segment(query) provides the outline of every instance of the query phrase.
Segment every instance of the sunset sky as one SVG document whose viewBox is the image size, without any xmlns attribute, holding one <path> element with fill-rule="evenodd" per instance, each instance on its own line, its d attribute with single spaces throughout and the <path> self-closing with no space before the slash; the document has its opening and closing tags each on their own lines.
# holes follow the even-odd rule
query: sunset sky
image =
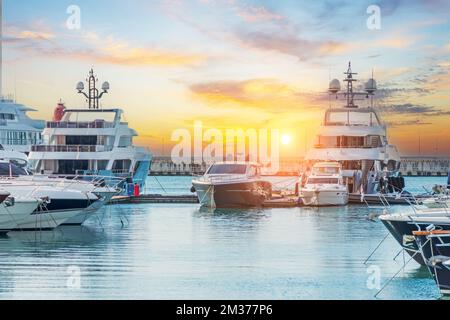
<svg viewBox="0 0 450 320">
<path fill-rule="evenodd" d="M 171 132 L 180 128 L 192 129 L 195 121 L 202 121 L 206 128 L 273 128 L 292 138 L 281 150 L 284 156 L 303 156 L 306 149 L 314 143 L 314 135 L 328 106 L 327 86 L 331 78 L 343 79 L 349 60 L 362 83 L 369 79 L 373 71 L 379 86 L 377 107 L 389 128 L 391 142 L 396 144 L 403 155 L 417 155 L 420 141 L 422 154 L 450 156 L 450 1 L 439 0 L 325 1 L 276 0 L 264 1 L 215 0 L 141 0 L 69 0 L 38 0 L 28 1 L 4 0 L 4 58 L 3 93 L 15 93 L 17 101 L 39 110 L 32 117 L 50 119 L 57 102 L 62 99 L 68 107 L 85 107 L 85 100 L 75 92 L 76 83 L 85 79 L 90 68 L 94 67 L 100 81 L 110 81 L 111 91 L 102 101 L 102 107 L 119 107 L 125 109 L 126 119 L 140 134 L 137 143 L 150 147 L 155 155 L 169 152 Z M 369 30 L 366 24 L 369 15 L 366 11 L 371 3 L 381 7 L 381 30 Z M 70 30 L 66 25 L 67 9 L 72 4 L 81 8 L 81 30 Z"/>
</svg>

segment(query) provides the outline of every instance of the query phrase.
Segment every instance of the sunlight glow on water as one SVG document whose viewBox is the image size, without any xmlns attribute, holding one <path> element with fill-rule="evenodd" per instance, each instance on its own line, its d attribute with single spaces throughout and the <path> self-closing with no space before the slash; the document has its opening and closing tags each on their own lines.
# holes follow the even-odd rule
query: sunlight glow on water
<svg viewBox="0 0 450 320">
<path fill-rule="evenodd" d="M 304 208 L 249 210 L 211 210 L 199 209 L 198 205 L 144 204 L 106 207 L 84 227 L 64 227 L 51 232 L 11 233 L 0 240 L 0 298 L 5 299 L 265 299 L 372 299 L 376 291 L 367 288 L 367 266 L 379 266 L 383 283 L 400 269 L 403 263 L 402 254 L 393 262 L 393 258 L 401 249 L 390 236 L 366 267 L 363 262 L 387 233 L 381 222 L 367 221 L 369 210 L 363 206 L 351 206 L 344 208 Z M 410 262 L 406 268 L 380 295 L 380 299 L 438 299 L 439 294 L 432 278 L 414 262 Z M 445 178 L 408 178 L 407 183 L 418 189 L 422 183 L 430 187 L 436 183 L 445 183 Z M 189 179 L 172 176 L 172 185 L 189 187 Z M 80 287 L 73 286 L 73 270 L 80 270 Z M 395 206 L 392 211 L 410 210 L 407 206 Z"/>
</svg>

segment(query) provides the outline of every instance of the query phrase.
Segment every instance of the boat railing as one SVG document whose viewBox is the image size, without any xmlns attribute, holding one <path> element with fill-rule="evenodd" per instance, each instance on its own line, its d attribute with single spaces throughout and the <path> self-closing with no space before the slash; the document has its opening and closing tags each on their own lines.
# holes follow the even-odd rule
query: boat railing
<svg viewBox="0 0 450 320">
<path fill-rule="evenodd" d="M 320 144 L 316 144 L 315 146 L 314 144 L 314 148 L 319 149 L 328 149 L 326 148 L 335 149 L 376 149 L 381 147 L 379 146 L 374 147 L 373 145 L 367 145 L 349 146 L 328 146 Z"/>
<path fill-rule="evenodd" d="M 112 151 L 113 147 L 112 146 L 96 145 L 34 145 L 30 148 L 32 152 L 105 152 Z"/>
<path fill-rule="evenodd" d="M 46 127 L 52 129 L 65 129 L 67 128 L 72 129 L 72 128 L 76 129 L 80 128 L 87 129 L 107 129 L 116 127 L 114 122 L 99 121 L 87 122 L 77 122 L 63 121 L 59 122 L 51 121 L 52 122 L 47 122 Z"/>
<path fill-rule="evenodd" d="M 221 175 L 215 176 L 203 177 L 204 180 L 213 183 L 231 182 L 234 181 L 243 181 L 248 180 L 249 176 L 245 175 L 235 174 L 237 175 L 225 175 L 219 176 Z"/>
<path fill-rule="evenodd" d="M 106 188 L 112 190 L 121 189 L 126 179 L 125 177 L 94 175 L 58 175 L 53 175 L 37 176 L 27 176 L 29 180 L 19 180 L 18 185 L 23 186 L 45 187 L 50 182 L 54 182 L 56 187 L 59 187 L 63 190 L 70 190 L 74 185 L 91 184 L 95 185 L 94 192 L 98 188 Z M 18 182 L 17 177 L 0 177 L 0 181 L 7 181 L 13 184 Z"/>
</svg>

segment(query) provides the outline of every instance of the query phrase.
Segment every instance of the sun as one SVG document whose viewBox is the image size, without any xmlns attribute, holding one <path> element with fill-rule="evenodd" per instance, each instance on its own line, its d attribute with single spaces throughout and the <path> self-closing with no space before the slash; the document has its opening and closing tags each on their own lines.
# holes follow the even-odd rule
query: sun
<svg viewBox="0 0 450 320">
<path fill-rule="evenodd" d="M 289 145 L 291 142 L 291 137 L 288 135 L 282 135 L 281 140 L 282 144 L 285 145 Z"/>
</svg>

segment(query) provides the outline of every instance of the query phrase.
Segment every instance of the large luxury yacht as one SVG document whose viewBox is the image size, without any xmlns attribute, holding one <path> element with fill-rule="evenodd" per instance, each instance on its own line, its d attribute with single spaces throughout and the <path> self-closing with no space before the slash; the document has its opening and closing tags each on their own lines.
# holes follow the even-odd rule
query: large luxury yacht
<svg viewBox="0 0 450 320">
<path fill-rule="evenodd" d="M 319 161 L 338 161 L 342 166 L 342 172 L 350 194 L 350 201 L 361 202 L 363 197 L 367 201 L 379 201 L 380 196 L 391 201 L 400 201 L 398 196 L 392 195 L 401 193 L 404 188 L 404 180 L 398 176 L 400 165 L 400 155 L 396 147 L 389 143 L 386 130 L 386 126 L 382 124 L 381 120 L 374 107 L 374 96 L 377 89 L 376 81 L 372 78 L 365 84 L 365 92 L 354 92 L 354 86 L 356 73 L 352 72 L 350 63 L 344 81 L 347 87 L 344 93 L 341 93 L 341 82 L 336 79 L 331 81 L 329 91 L 331 97 L 330 102 L 330 107 L 325 113 L 324 120 L 317 136 L 317 143 L 307 154 L 306 159 L 312 164 Z M 332 106 L 331 101 L 341 102 L 340 97 L 345 99 L 345 106 Z M 358 102 L 366 105 L 359 106 Z"/>
<path fill-rule="evenodd" d="M 97 80 L 92 69 L 89 75 L 89 93 L 83 93 L 84 85 L 81 81 L 77 87 L 78 93 L 83 94 L 89 103 L 89 109 L 68 109 L 61 103 L 56 107 L 53 121 L 47 122 L 43 134 L 44 144 L 33 146 L 29 158 L 30 165 L 36 174 L 78 175 L 89 176 L 118 177 L 128 179 L 128 184 L 139 185 L 142 192 L 148 174 L 152 158 L 151 154 L 147 149 L 133 146 L 133 138 L 137 136 L 137 132 L 133 129 L 129 128 L 128 123 L 123 121 L 123 110 L 115 108 L 107 108 L 103 109 L 99 107 L 99 100 L 109 89 L 109 83 L 104 82 L 101 94 L 96 87 Z"/>
</svg>

